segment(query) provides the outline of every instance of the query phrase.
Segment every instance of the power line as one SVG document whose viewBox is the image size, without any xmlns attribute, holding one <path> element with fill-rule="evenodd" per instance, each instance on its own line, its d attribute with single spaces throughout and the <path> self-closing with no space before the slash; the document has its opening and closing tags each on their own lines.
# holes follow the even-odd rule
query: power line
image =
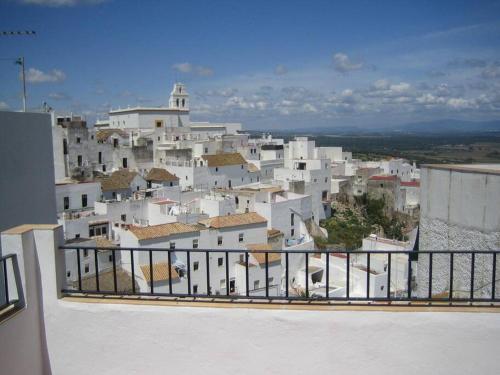
<svg viewBox="0 0 500 375">
<path fill-rule="evenodd" d="M 29 35 L 36 35 L 36 32 L 32 30 L 20 30 L 18 31 L 1 31 L 0 34 L 2 36 L 12 36 Z"/>
</svg>

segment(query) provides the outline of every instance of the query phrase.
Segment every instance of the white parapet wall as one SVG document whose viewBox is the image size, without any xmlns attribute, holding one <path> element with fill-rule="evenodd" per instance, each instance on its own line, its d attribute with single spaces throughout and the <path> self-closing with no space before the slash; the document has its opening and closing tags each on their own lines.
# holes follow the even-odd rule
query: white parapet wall
<svg viewBox="0 0 500 375">
<path fill-rule="evenodd" d="M 59 291 L 64 279 L 64 259 L 58 246 L 62 241 L 62 227 L 23 229 L 2 234 L 5 249 L 22 255 L 24 284 L 27 291 L 27 308 L 0 325 L 0 369 L 2 374 L 73 374 L 159 374 L 172 373 L 195 374 L 304 374 L 315 373 L 366 374 L 367 368 L 374 374 L 498 374 L 497 348 L 500 344 L 500 313 L 433 312 L 341 311 L 322 311 L 309 307 L 294 309 L 283 306 L 259 308 L 221 307 L 206 305 L 202 307 L 166 305 L 152 300 L 148 305 L 138 302 L 95 300 L 91 302 L 60 299 Z"/>
</svg>

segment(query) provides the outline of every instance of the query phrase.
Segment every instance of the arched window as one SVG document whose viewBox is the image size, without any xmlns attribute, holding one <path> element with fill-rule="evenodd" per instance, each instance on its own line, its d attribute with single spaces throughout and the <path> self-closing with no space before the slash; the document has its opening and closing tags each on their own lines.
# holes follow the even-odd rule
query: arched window
<svg viewBox="0 0 500 375">
<path fill-rule="evenodd" d="M 177 98 L 176 101 L 176 106 L 179 107 L 179 98 Z"/>
<path fill-rule="evenodd" d="M 182 102 L 182 107 L 185 107 L 185 100 L 183 97 Z"/>
</svg>

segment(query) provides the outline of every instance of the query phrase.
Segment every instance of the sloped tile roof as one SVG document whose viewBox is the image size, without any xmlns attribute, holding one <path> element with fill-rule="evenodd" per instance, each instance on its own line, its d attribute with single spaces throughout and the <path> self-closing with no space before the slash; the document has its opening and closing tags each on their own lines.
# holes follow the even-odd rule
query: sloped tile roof
<svg viewBox="0 0 500 375">
<path fill-rule="evenodd" d="M 96 131 L 96 140 L 99 141 L 104 141 L 108 139 L 111 135 L 116 134 L 123 138 L 128 138 L 128 134 L 124 131 L 120 129 L 105 129 L 101 130 Z"/>
<path fill-rule="evenodd" d="M 170 277 L 168 269 L 168 263 L 164 262 L 159 263 L 154 263 L 152 269 L 153 267 L 153 282 L 164 281 L 168 281 Z M 151 276 L 150 265 L 141 265 L 140 267 L 146 281 L 149 283 L 151 282 Z M 170 271 L 172 280 L 176 280 L 180 278 L 175 268 L 171 264 Z"/>
<path fill-rule="evenodd" d="M 150 181 L 167 182 L 174 181 L 178 181 L 179 179 L 178 177 L 172 174 L 165 169 L 161 168 L 152 168 L 149 172 L 145 178 L 146 180 Z"/>
<path fill-rule="evenodd" d="M 266 265 L 266 251 L 271 251 L 272 249 L 271 245 L 264 243 L 259 244 L 247 244 L 247 249 L 251 251 L 251 256 L 261 265 Z M 268 264 L 276 262 L 281 261 L 281 255 L 278 253 L 268 253 Z"/>
<path fill-rule="evenodd" d="M 240 153 L 220 153 L 222 154 L 206 155 L 202 155 L 202 158 L 207 162 L 209 167 L 227 166 L 234 165 L 247 164 L 246 160 L 242 157 Z"/>
<path fill-rule="evenodd" d="M 110 191 L 124 189 L 128 189 L 132 181 L 138 174 L 137 172 L 131 171 L 127 169 L 122 169 L 112 173 L 109 177 L 105 177 L 100 179 L 102 191 Z"/>
<path fill-rule="evenodd" d="M 158 238 L 167 237 L 171 235 L 178 234 L 186 233 L 199 232 L 201 227 L 198 225 L 194 225 L 186 224 L 178 222 L 173 222 L 175 223 L 171 223 L 149 226 L 143 227 L 131 226 L 128 230 L 134 234 L 134 236 L 139 240 L 151 239 Z"/>
<path fill-rule="evenodd" d="M 267 223 L 266 219 L 255 212 L 248 212 L 250 213 L 235 214 L 231 215 L 219 216 L 200 221 L 200 224 L 216 229 L 230 227 L 247 225 L 254 224 Z"/>
</svg>

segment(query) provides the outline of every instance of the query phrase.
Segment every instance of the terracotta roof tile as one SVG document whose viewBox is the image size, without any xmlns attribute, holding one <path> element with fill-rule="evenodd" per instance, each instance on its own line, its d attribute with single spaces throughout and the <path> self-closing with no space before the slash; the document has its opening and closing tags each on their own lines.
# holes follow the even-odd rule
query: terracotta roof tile
<svg viewBox="0 0 500 375">
<path fill-rule="evenodd" d="M 99 180 L 101 184 L 102 191 L 110 191 L 124 189 L 128 189 L 132 181 L 138 174 L 137 172 L 131 171 L 127 169 L 120 169 L 120 170 L 113 172 L 109 177 L 105 177 Z"/>
<path fill-rule="evenodd" d="M 221 216 L 214 217 L 204 220 L 200 221 L 200 224 L 216 229 L 221 228 L 239 226 L 245 225 L 267 223 L 267 220 L 258 214 L 254 212 L 248 212 L 250 213 L 237 214 Z"/>
<path fill-rule="evenodd" d="M 262 243 L 264 244 L 247 244 L 247 249 L 251 251 L 251 256 L 261 265 L 265 265 L 266 261 L 266 251 L 272 251 L 271 245 Z M 281 261 L 281 255 L 278 253 L 268 253 L 268 264 L 276 262 Z"/>
<path fill-rule="evenodd" d="M 96 140 L 101 142 L 107 140 L 111 135 L 116 134 L 123 138 L 128 138 L 128 134 L 124 131 L 120 129 L 105 129 L 103 130 L 98 130 L 96 133 Z"/>
<path fill-rule="evenodd" d="M 179 179 L 178 177 L 172 174 L 165 169 L 161 168 L 152 168 L 149 172 L 145 178 L 146 180 L 151 181 L 167 182 L 172 181 L 178 181 Z"/>
<path fill-rule="evenodd" d="M 175 223 L 170 223 L 144 227 L 130 226 L 129 231 L 133 233 L 135 237 L 139 240 L 151 239 L 158 238 L 167 237 L 175 234 L 190 233 L 199 232 L 201 227 L 198 225 L 194 225 L 186 224 L 178 222 L 173 222 Z"/>
<path fill-rule="evenodd" d="M 209 167 L 226 166 L 234 165 L 247 164 L 246 160 L 242 157 L 240 153 L 220 153 L 222 154 L 206 155 L 202 155 L 202 158 L 207 162 Z"/>
<path fill-rule="evenodd" d="M 164 281 L 168 281 L 169 279 L 168 263 L 164 262 L 165 263 L 153 263 L 153 282 Z M 151 274 L 149 265 L 141 265 L 140 267 L 146 281 L 149 283 L 151 282 Z M 170 268 L 171 276 L 172 280 L 176 280 L 180 278 L 174 266 L 171 265 Z"/>
</svg>

